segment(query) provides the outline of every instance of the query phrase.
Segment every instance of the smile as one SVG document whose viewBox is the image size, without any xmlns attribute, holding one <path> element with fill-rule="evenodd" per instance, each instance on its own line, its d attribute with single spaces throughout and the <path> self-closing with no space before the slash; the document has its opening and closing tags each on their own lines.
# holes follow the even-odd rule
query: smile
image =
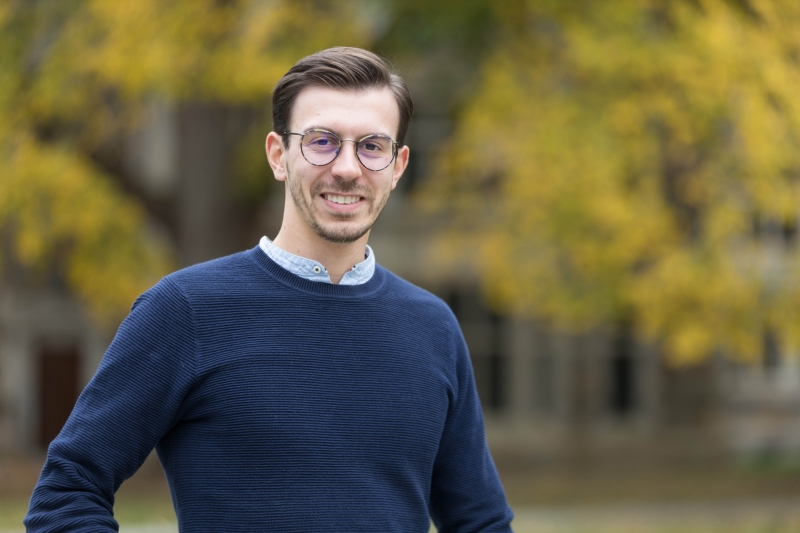
<svg viewBox="0 0 800 533">
<path fill-rule="evenodd" d="M 343 205 L 355 203 L 361 200 L 360 196 L 339 195 L 331 194 L 323 194 L 322 196 L 327 200 L 334 203 Z"/>
</svg>

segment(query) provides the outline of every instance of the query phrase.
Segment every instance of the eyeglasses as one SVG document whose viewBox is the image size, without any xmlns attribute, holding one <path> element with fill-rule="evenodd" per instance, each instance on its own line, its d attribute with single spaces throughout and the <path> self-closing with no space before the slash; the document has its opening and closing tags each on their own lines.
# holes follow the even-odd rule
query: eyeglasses
<svg viewBox="0 0 800 533">
<path fill-rule="evenodd" d="M 341 152 L 342 142 L 354 142 L 356 155 L 360 163 L 367 169 L 373 171 L 379 171 L 388 167 L 396 156 L 398 144 L 389 137 L 375 134 L 368 135 L 358 140 L 346 139 L 341 139 L 335 134 L 329 131 L 320 129 L 312 129 L 302 133 L 283 132 L 283 135 L 293 135 L 300 136 L 301 153 L 308 162 L 315 166 L 324 166 L 333 162 Z"/>
</svg>

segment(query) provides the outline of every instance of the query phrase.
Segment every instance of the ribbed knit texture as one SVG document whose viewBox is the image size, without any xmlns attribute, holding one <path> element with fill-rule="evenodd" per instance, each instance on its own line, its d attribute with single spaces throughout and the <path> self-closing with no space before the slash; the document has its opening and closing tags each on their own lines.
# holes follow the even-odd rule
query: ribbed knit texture
<svg viewBox="0 0 800 533">
<path fill-rule="evenodd" d="M 441 532 L 508 532 L 511 514 L 486 445 L 482 418 L 467 351 L 455 318 L 441 300 L 378 267 L 370 282 L 352 287 L 310 282 L 283 270 L 257 248 L 175 272 L 137 299 L 60 435 L 52 443 L 25 522 L 29 532 L 108 532 L 118 530 L 112 512 L 115 490 L 137 470 L 154 446 L 166 471 L 181 532 L 383 532 L 426 533 L 430 515 Z"/>
</svg>

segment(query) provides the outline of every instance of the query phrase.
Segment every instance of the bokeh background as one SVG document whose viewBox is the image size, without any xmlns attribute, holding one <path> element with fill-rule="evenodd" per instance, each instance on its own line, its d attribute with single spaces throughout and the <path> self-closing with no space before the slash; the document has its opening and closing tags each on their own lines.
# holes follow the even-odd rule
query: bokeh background
<svg viewBox="0 0 800 533">
<path fill-rule="evenodd" d="M 274 83 L 300 57 L 333 45 L 367 47 L 388 59 L 409 84 L 417 108 L 408 138 L 412 162 L 370 237 L 380 264 L 440 296 L 454 309 L 469 344 L 493 454 L 517 516 L 516 531 L 781 532 L 800 531 L 800 250 L 800 3 L 795 0 L 316 0 L 2 0 L 0 15 L 0 530 L 18 531 L 49 440 L 57 434 L 135 297 L 174 269 L 255 246 L 261 235 L 276 236 L 282 212 L 283 190 L 273 179 L 262 148 L 271 126 L 269 100 Z M 169 495 L 157 460 L 153 456 L 119 492 L 115 513 L 124 531 L 176 531 Z"/>
</svg>

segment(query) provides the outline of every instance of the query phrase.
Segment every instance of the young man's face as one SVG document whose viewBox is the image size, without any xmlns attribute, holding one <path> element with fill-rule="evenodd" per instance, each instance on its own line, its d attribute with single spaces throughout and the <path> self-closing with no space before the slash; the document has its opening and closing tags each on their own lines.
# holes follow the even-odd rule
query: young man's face
<svg viewBox="0 0 800 533">
<path fill-rule="evenodd" d="M 314 166 L 305 159 L 301 151 L 301 137 L 292 135 L 289 139 L 289 148 L 285 150 L 268 142 L 267 149 L 276 179 L 287 182 L 287 191 L 290 196 L 285 205 L 284 224 L 301 224 L 326 241 L 337 243 L 351 243 L 367 235 L 407 165 L 408 147 L 399 147 L 396 158 L 384 169 L 375 171 L 365 168 L 357 158 L 354 142 L 343 142 L 338 156 L 332 163 L 322 166 Z M 395 98 L 388 88 L 353 92 L 320 87 L 309 87 L 300 92 L 293 107 L 291 132 L 302 133 L 315 128 L 334 132 L 341 139 L 359 140 L 369 135 L 376 134 L 396 139 L 399 121 L 399 111 Z M 281 150 L 280 162 L 275 161 L 276 150 Z"/>
</svg>

